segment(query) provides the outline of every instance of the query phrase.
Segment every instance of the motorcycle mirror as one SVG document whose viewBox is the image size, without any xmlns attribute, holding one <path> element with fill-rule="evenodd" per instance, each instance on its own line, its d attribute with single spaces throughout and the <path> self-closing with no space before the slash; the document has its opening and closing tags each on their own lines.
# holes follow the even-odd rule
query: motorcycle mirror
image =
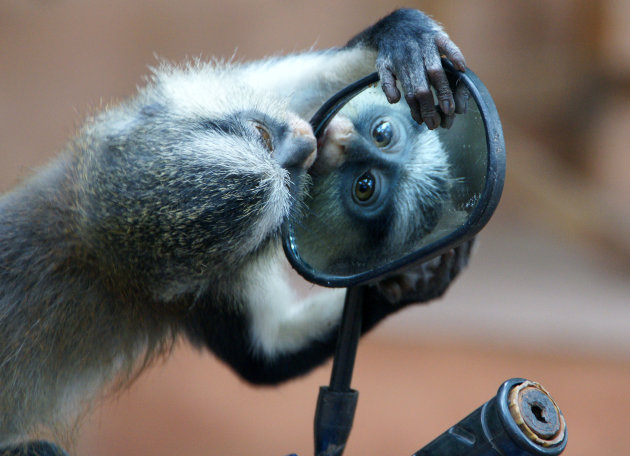
<svg viewBox="0 0 630 456">
<path fill-rule="evenodd" d="M 505 146 L 499 117 L 491 96 L 479 78 L 470 70 L 459 72 L 446 60 L 442 61 L 453 92 L 458 100 L 468 99 L 465 113 L 457 114 L 451 127 L 431 130 L 413 120 L 405 101 L 389 105 L 379 85 L 376 73 L 352 84 L 330 98 L 310 120 L 318 143 L 318 159 L 309 171 L 310 187 L 304 205 L 283 225 L 283 244 L 286 255 L 294 269 L 312 283 L 332 287 L 350 287 L 387 275 L 409 264 L 426 261 L 466 241 L 479 232 L 491 217 L 499 201 L 505 177 Z"/>
</svg>

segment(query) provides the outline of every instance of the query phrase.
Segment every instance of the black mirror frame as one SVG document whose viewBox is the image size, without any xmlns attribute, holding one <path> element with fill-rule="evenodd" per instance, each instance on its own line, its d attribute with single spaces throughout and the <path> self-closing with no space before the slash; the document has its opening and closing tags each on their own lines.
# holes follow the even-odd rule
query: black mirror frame
<svg viewBox="0 0 630 456">
<path fill-rule="evenodd" d="M 307 280 L 313 283 L 328 287 L 348 287 L 362 284 L 400 269 L 409 264 L 429 260 L 470 239 L 475 235 L 487 224 L 498 204 L 502 193 L 505 178 L 506 160 L 504 137 L 497 109 L 486 87 L 476 75 L 469 69 L 464 72 L 457 71 L 449 60 L 443 59 L 442 63 L 452 86 L 464 83 L 480 111 L 485 128 L 488 155 L 485 185 L 477 205 L 473 210 L 466 222 L 451 234 L 397 260 L 371 270 L 348 276 L 337 276 L 319 272 L 302 260 L 293 239 L 289 223 L 285 223 L 282 231 L 284 251 L 292 267 Z M 332 97 L 315 113 L 310 122 L 316 137 L 319 137 L 332 118 L 352 97 L 379 81 L 377 73 L 373 73 L 346 87 Z"/>
</svg>

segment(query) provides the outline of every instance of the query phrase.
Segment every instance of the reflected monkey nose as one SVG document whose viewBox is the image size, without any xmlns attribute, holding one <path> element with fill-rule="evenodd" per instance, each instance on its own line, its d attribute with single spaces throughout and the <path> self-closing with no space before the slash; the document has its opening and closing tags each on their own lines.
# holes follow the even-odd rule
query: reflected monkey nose
<svg viewBox="0 0 630 456">
<path fill-rule="evenodd" d="M 314 173 L 322 175 L 327 174 L 338 168 L 344 163 L 346 156 L 346 148 L 355 133 L 354 125 L 350 119 L 341 115 L 337 115 L 331 121 L 319 139 L 318 144 L 318 154 L 317 159 L 312 169 Z"/>
</svg>

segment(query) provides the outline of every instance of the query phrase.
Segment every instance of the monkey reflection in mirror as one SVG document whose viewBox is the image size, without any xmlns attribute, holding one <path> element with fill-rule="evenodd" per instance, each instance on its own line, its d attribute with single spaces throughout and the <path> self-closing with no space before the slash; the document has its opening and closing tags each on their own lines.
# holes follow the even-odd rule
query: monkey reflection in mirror
<svg viewBox="0 0 630 456">
<path fill-rule="evenodd" d="M 318 157 L 308 173 L 312 176 L 312 184 L 305 201 L 306 210 L 295 214 L 291 219 L 292 237 L 302 261 L 318 271 L 331 275 L 350 276 L 371 270 L 403 257 L 451 233 L 466 221 L 468 212 L 457 207 L 450 194 L 466 191 L 462 179 L 453 175 L 448 154 L 437 130 L 430 130 L 423 124 L 418 124 L 410 115 L 406 103 L 389 104 L 379 86 L 366 89 L 349 101 L 330 121 L 318 140 Z"/>
</svg>

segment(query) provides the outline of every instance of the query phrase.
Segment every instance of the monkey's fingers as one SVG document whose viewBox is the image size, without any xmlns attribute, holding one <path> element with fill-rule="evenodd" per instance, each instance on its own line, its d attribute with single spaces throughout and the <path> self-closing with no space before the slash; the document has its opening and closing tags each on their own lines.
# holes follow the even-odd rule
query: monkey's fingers
<svg viewBox="0 0 630 456">
<path fill-rule="evenodd" d="M 456 90 L 454 98 L 455 100 L 455 112 L 458 114 L 463 114 L 467 112 L 469 97 L 470 99 L 470 94 L 468 90 L 464 84 L 459 84 Z"/>
<path fill-rule="evenodd" d="M 391 62 L 386 59 L 377 59 L 376 66 L 380 81 L 381 87 L 386 96 L 388 102 L 393 104 L 398 102 L 401 98 L 401 94 L 396 85 L 396 78 L 391 68 Z"/>
<path fill-rule="evenodd" d="M 456 114 L 464 114 L 467 112 L 470 95 L 468 90 L 465 85 L 461 84 L 457 88 L 454 95 L 455 110 L 452 114 L 448 114 L 442 113 L 442 127 L 448 129 L 453 125 Z"/>
<path fill-rule="evenodd" d="M 453 248 L 440 257 L 440 261 L 434 275 L 429 283 L 428 288 L 432 289 L 437 296 L 441 295 L 446 289 L 452 280 L 453 278 L 452 272 L 455 256 L 455 252 Z"/>
<path fill-rule="evenodd" d="M 453 259 L 448 272 L 448 278 L 449 282 L 455 279 L 459 274 L 468 264 L 475 242 L 475 238 L 471 239 L 453 249 Z"/>
<path fill-rule="evenodd" d="M 378 291 L 383 295 L 389 304 L 394 305 L 398 304 L 402 298 L 403 292 L 400 283 L 395 279 L 387 279 L 378 283 L 377 286 Z"/>
<path fill-rule="evenodd" d="M 455 104 L 451 87 L 443 67 L 438 50 L 435 44 L 431 43 L 424 57 L 427 76 L 437 95 L 438 102 L 444 116 L 452 116 L 455 112 Z"/>
<path fill-rule="evenodd" d="M 454 114 L 455 106 L 452 92 L 440 60 L 440 56 L 432 35 L 426 33 L 417 41 L 410 41 L 403 44 L 398 43 L 394 45 L 390 43 L 382 45 L 381 50 L 376 62 L 376 67 L 384 93 L 391 104 L 400 101 L 401 93 L 395 81 L 398 81 L 410 110 L 412 118 L 419 124 L 426 123 L 427 127 L 432 130 L 440 126 L 442 122 L 442 116 L 436 107 L 431 85 L 435 88 L 440 105 L 440 109 L 450 115 Z"/>
<path fill-rule="evenodd" d="M 441 127 L 443 128 L 450 129 L 454 122 L 455 116 L 454 114 L 450 115 L 445 115 L 447 114 L 442 113 L 442 118 Z"/>
<path fill-rule="evenodd" d="M 419 72 L 405 73 L 400 76 L 401 85 L 405 94 L 405 99 L 410 109 L 412 117 L 419 123 L 424 122 L 430 130 L 437 128 L 441 123 L 441 116 L 435 106 L 433 94 L 430 88 L 426 71 L 417 71 Z"/>
<path fill-rule="evenodd" d="M 458 70 L 464 72 L 466 69 L 466 63 L 463 54 L 456 44 L 452 42 L 446 33 L 441 32 L 436 35 L 435 42 L 440 53 L 450 60 Z"/>
<path fill-rule="evenodd" d="M 404 303 L 419 302 L 425 302 L 442 296 L 461 272 L 467 265 L 474 246 L 474 238 L 448 251 L 440 257 L 437 263 L 433 260 L 427 263 L 432 274 L 428 280 L 426 272 L 418 278 L 420 279 L 416 286 L 416 291 L 411 299 L 403 299 Z"/>
<path fill-rule="evenodd" d="M 462 92 L 456 101 L 445 71 L 442 65 L 440 49 L 436 42 L 442 35 L 438 34 L 437 38 L 433 35 L 426 35 L 417 43 L 417 47 L 407 46 L 407 62 L 401 62 L 393 68 L 401 67 L 406 71 L 398 71 L 397 76 L 400 82 L 413 118 L 419 123 L 424 122 L 431 131 L 441 125 L 447 129 L 453 124 L 455 113 L 466 109 L 466 95 Z M 435 90 L 439 109 L 436 109 L 434 97 L 431 87 Z M 451 48 L 449 52 L 456 52 Z M 457 58 L 457 52 L 453 55 Z M 415 62 L 411 66 L 409 62 Z"/>
<path fill-rule="evenodd" d="M 461 269 L 467 266 L 469 261 L 470 257 L 475 249 L 476 242 L 476 238 L 474 237 L 461 245 L 461 255 L 460 259 L 461 265 Z"/>
</svg>

